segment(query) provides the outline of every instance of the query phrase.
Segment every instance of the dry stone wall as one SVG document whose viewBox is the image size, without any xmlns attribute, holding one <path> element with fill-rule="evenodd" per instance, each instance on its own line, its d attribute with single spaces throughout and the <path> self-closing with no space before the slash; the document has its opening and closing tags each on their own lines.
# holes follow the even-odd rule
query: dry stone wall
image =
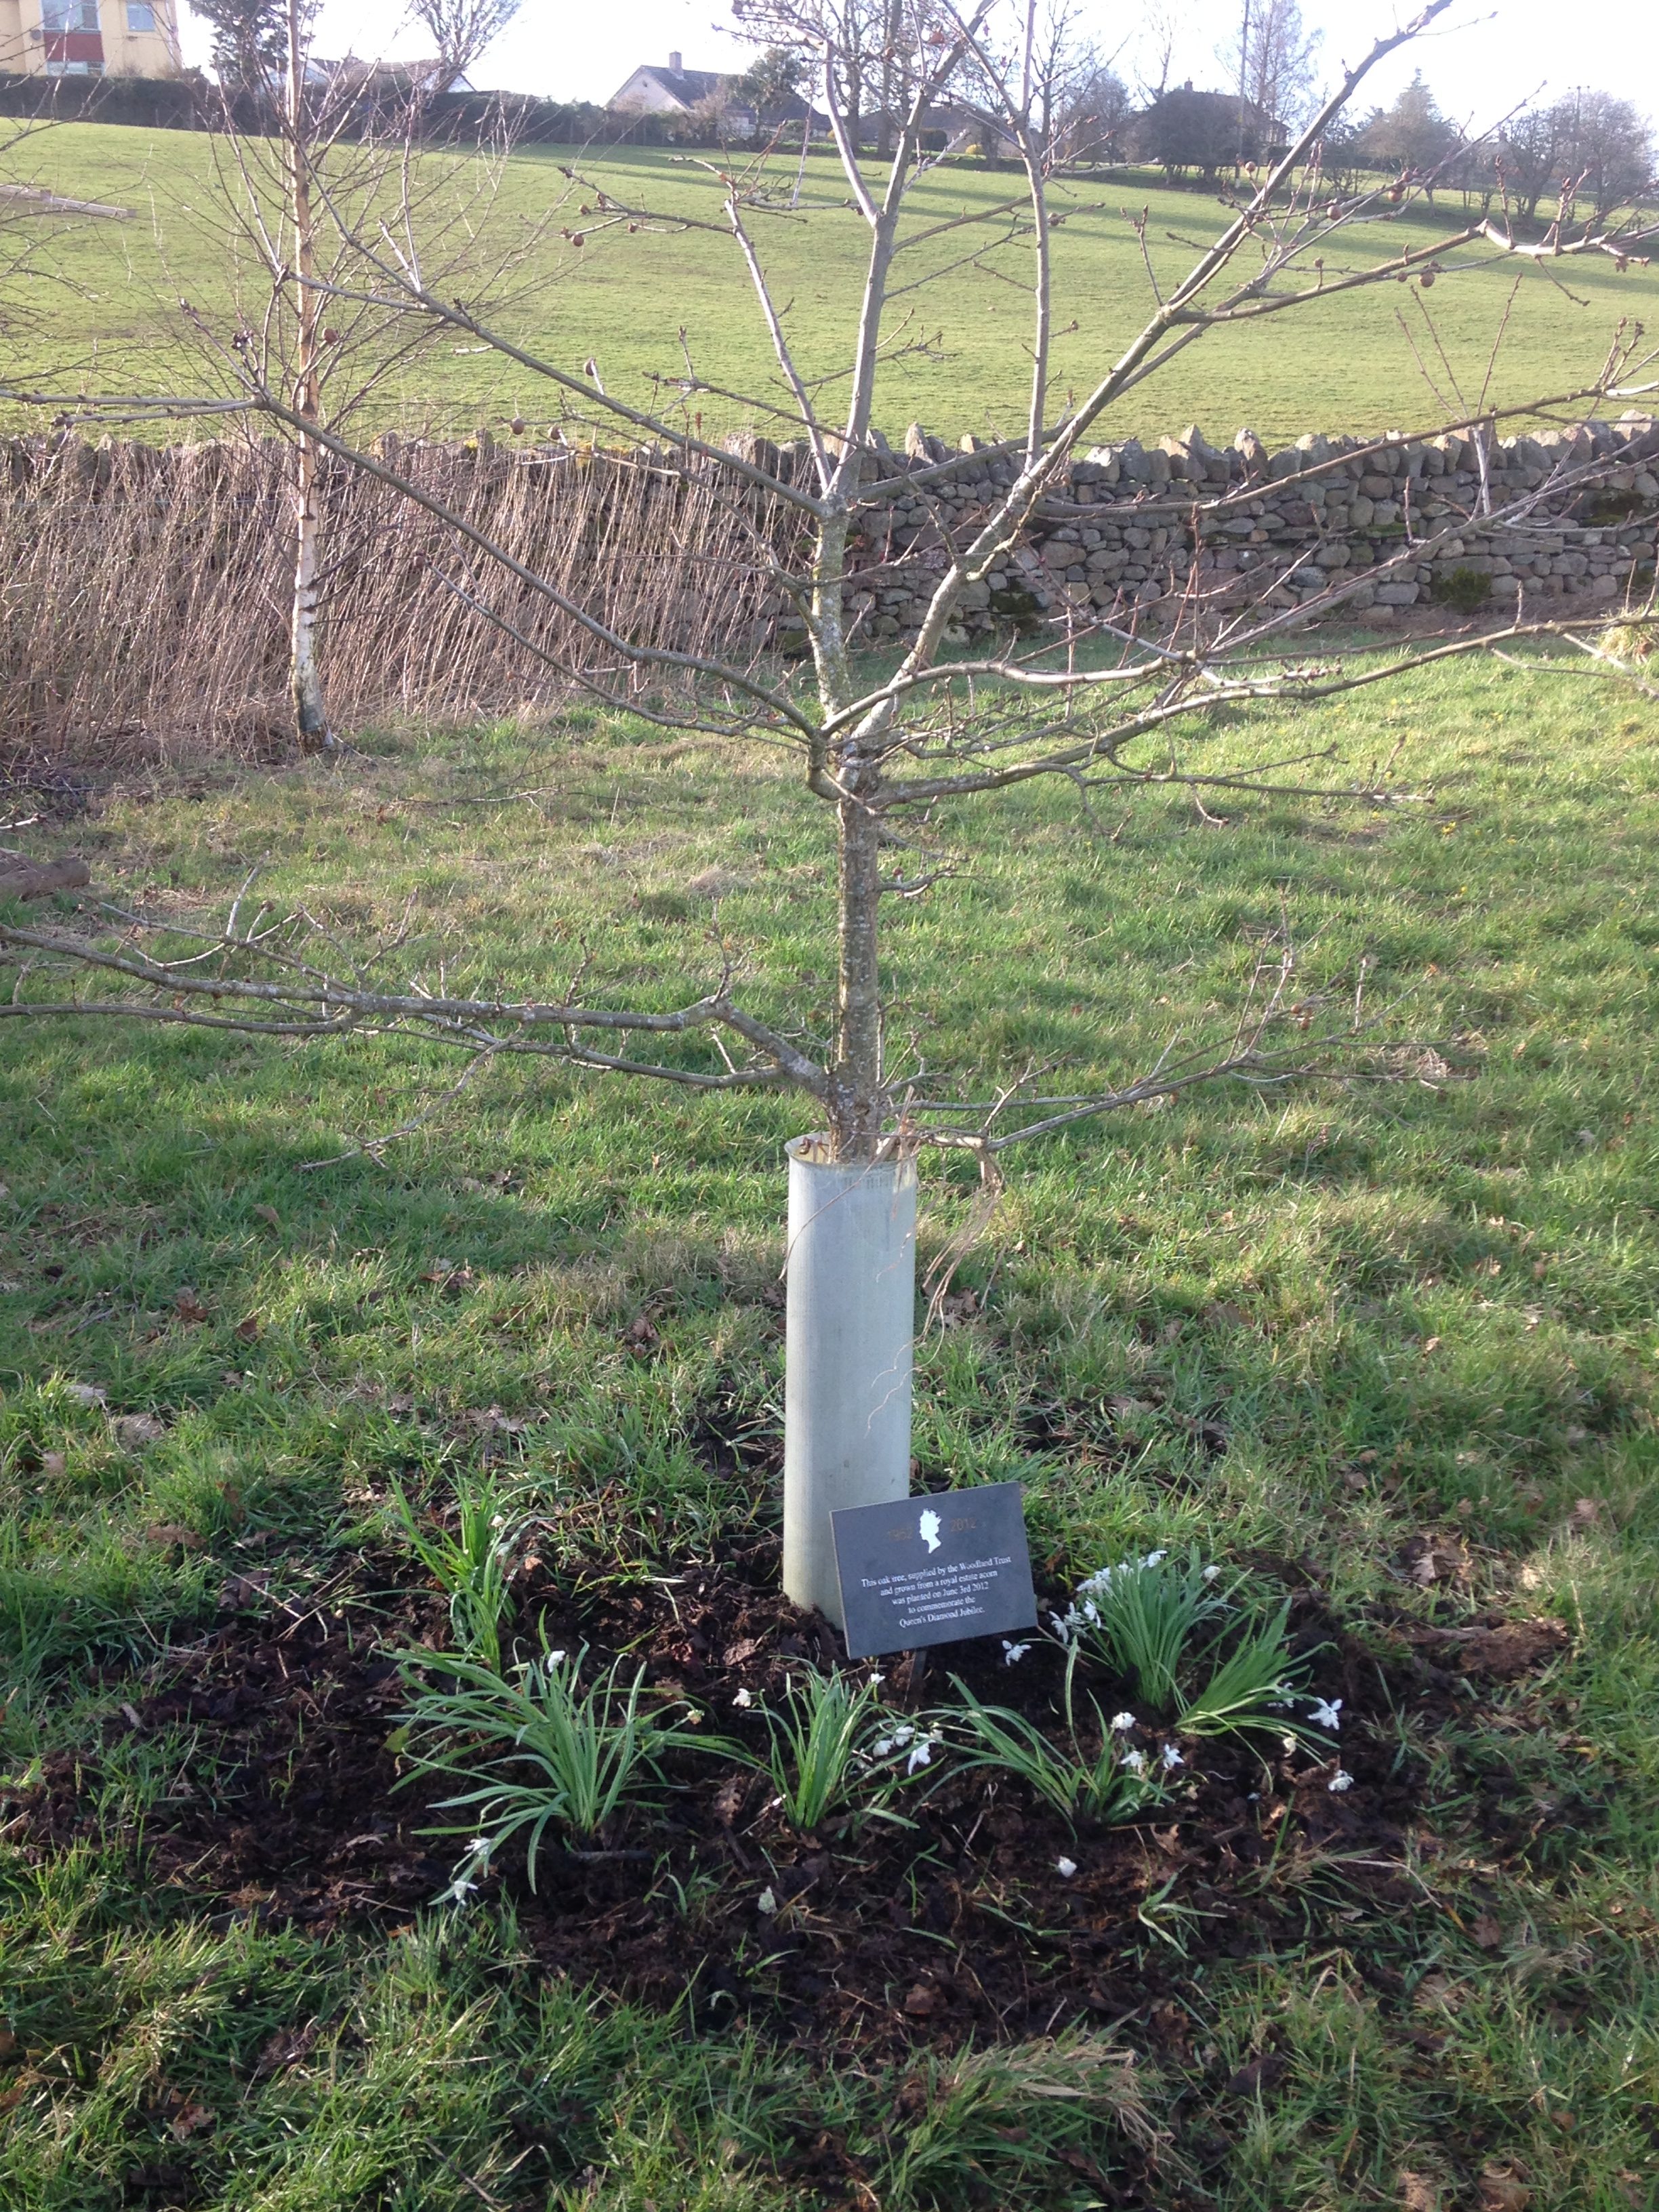
<svg viewBox="0 0 1659 2212">
<path fill-rule="evenodd" d="M 1275 453 L 1247 429 L 1228 448 L 1212 447 L 1196 428 L 1146 447 L 1137 441 L 1097 447 L 1073 465 L 1064 489 L 1043 501 L 1026 544 L 967 592 L 963 628 L 981 635 L 1016 622 L 1166 617 L 1195 582 L 1211 602 L 1262 596 L 1281 609 L 1318 601 L 1338 578 L 1356 583 L 1342 610 L 1384 624 L 1406 609 L 1444 597 L 1459 608 L 1522 606 L 1544 615 L 1610 606 L 1650 586 L 1659 527 L 1659 423 L 1643 414 L 1505 438 L 1469 434 L 1378 441 L 1310 435 Z M 976 453 L 945 483 L 926 477 L 949 457 L 942 443 L 913 425 L 903 453 L 883 457 L 882 470 L 921 478 L 913 497 L 900 492 L 861 536 L 859 608 L 866 635 L 892 640 L 914 629 L 945 562 L 945 535 L 963 539 L 1016 471 L 1012 459 Z M 780 601 L 773 609 L 781 638 L 803 626 Z M 1520 501 L 1527 512 L 1499 520 Z"/>
</svg>

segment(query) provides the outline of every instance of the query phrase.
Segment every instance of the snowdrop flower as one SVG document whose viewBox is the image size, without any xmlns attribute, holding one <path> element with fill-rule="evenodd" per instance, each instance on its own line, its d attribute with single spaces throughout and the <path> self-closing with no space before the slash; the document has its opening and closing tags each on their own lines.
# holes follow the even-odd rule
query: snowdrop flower
<svg viewBox="0 0 1659 2212">
<path fill-rule="evenodd" d="M 1144 1774 L 1146 1767 L 1146 1755 L 1138 1749 L 1131 1748 L 1123 1752 L 1121 1763 L 1129 1771 L 1137 1775 Z"/>
<path fill-rule="evenodd" d="M 1167 1773 L 1185 1764 L 1183 1756 L 1175 1746 L 1166 1742 L 1162 1748 L 1161 1759 L 1164 1770 Z"/>
<path fill-rule="evenodd" d="M 777 1909 L 777 1902 L 774 1890 L 769 1886 L 761 1893 L 757 1900 L 757 1910 L 762 1915 L 768 1916 L 775 1914 Z"/>
<path fill-rule="evenodd" d="M 458 1873 L 442 1895 L 441 1901 L 446 1900 L 459 1905 L 465 1904 L 469 1894 L 477 1890 L 478 1885 L 476 1880 L 469 1878 L 463 1873 Z"/>
<path fill-rule="evenodd" d="M 1143 1568 L 1146 1570 L 1153 1569 L 1161 1565 L 1168 1554 L 1166 1550 L 1160 1549 L 1147 1553 L 1142 1562 Z"/>
<path fill-rule="evenodd" d="M 737 1708 L 746 1710 L 751 1707 L 754 1702 L 751 1693 L 747 1687 L 740 1687 L 734 1695 L 732 1702 Z"/>
<path fill-rule="evenodd" d="M 1011 1666 L 1017 1663 L 1025 1656 L 1030 1649 L 1029 1643 L 1010 1641 L 1004 1638 L 1003 1644 L 1005 1665 Z"/>
<path fill-rule="evenodd" d="M 1354 1777 L 1346 1771 L 1340 1769 L 1328 1784 L 1328 1790 L 1340 1794 L 1346 1791 L 1353 1786 Z"/>
<path fill-rule="evenodd" d="M 1297 1739 L 1293 1735 L 1287 1733 L 1281 1737 L 1282 1746 L 1286 1753 L 1294 1753 L 1297 1747 Z"/>
<path fill-rule="evenodd" d="M 918 1740 L 910 1752 L 907 1763 L 907 1773 L 912 1774 L 931 1764 L 934 1747 L 939 1740 L 937 1736 L 925 1735 Z"/>
<path fill-rule="evenodd" d="M 1127 1733 L 1138 1726 L 1136 1717 L 1131 1711 L 1124 1711 L 1114 1715 L 1109 1724 L 1114 1733 Z"/>
<path fill-rule="evenodd" d="M 1056 1863 L 1057 1872 L 1065 1879 L 1069 1879 L 1075 1875 L 1078 1870 L 1077 1863 L 1066 1856 L 1061 1856 Z"/>
<path fill-rule="evenodd" d="M 1316 1698 L 1312 1702 L 1313 1709 L 1309 1717 L 1314 1726 L 1334 1732 L 1340 1731 L 1340 1715 L 1343 1702 L 1340 1698 L 1331 1701 Z"/>
<path fill-rule="evenodd" d="M 868 1686 L 873 1689 L 878 1686 L 884 1681 L 885 1678 L 884 1674 L 878 1672 L 872 1674 L 868 1679 Z"/>
<path fill-rule="evenodd" d="M 556 1666 L 563 1663 L 567 1656 L 566 1650 L 561 1649 L 549 1652 L 547 1656 L 547 1663 L 550 1666 Z"/>
<path fill-rule="evenodd" d="M 1202 1571 L 1201 1579 L 1206 1585 L 1212 1583 L 1219 1578 L 1222 1571 L 1219 1565 L 1213 1564 L 1206 1567 Z"/>
<path fill-rule="evenodd" d="M 493 1851 L 493 1839 L 486 1836 L 480 1836 L 471 1839 L 467 1847 L 468 1855 L 482 1861 L 487 1861 Z"/>
</svg>

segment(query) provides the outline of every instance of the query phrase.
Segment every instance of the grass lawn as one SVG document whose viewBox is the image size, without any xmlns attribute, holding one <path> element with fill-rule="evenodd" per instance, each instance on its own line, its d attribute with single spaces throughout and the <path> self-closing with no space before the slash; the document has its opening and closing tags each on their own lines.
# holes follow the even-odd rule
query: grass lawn
<svg viewBox="0 0 1659 2212">
<path fill-rule="evenodd" d="M 1132 392 L 1102 434 L 1155 436 L 1196 421 L 1219 443 L 1247 422 L 1272 443 L 1314 429 L 1364 432 L 1428 426 L 1477 410 L 1517 272 L 1522 280 L 1491 380 L 1493 402 L 1522 401 L 1571 387 L 1597 374 L 1621 318 L 1654 320 L 1659 271 L 1640 265 L 1621 273 L 1600 256 L 1571 264 L 1571 279 L 1468 252 L 1454 258 L 1431 297 L 1393 285 L 1228 333 L 1181 355 L 1158 379 Z M 535 244 L 504 321 L 515 336 L 567 370 L 595 358 L 611 391 L 653 404 L 652 375 L 684 376 L 678 329 L 707 383 L 774 400 L 783 396 L 740 261 L 728 241 L 702 233 L 603 231 L 580 251 L 559 238 L 594 186 L 659 212 L 718 219 L 718 185 L 695 158 L 656 150 L 529 149 L 507 161 L 485 235 L 490 255 L 556 214 L 550 240 Z M 214 194 L 215 143 L 200 135 L 77 123 L 26 141 L 14 157 L 20 177 L 135 211 L 130 222 L 39 220 L 68 289 L 37 287 L 35 301 L 55 332 L 46 350 L 105 389 L 199 389 L 204 374 L 176 312 L 183 295 L 228 337 L 237 297 L 258 321 L 258 272 L 244 281 Z M 915 416 L 941 434 L 1007 434 L 1024 418 L 1028 321 L 1024 264 L 1018 246 L 993 251 L 895 304 L 878 419 L 896 440 Z M 1151 313 L 1152 297 L 1133 217 L 1146 210 L 1150 257 L 1164 278 L 1182 271 L 1225 220 L 1214 198 L 1130 172 L 1057 189 L 1055 392 L 1086 388 Z M 802 210 L 758 220 L 763 251 L 805 374 L 838 374 L 848 360 L 865 239 L 828 156 L 812 158 Z M 534 380 L 486 354 L 450 344 L 384 388 L 376 418 L 452 431 L 553 411 Z M 1015 193 L 1013 174 L 951 166 L 924 181 L 909 202 L 914 232 L 965 210 L 991 210 Z M 1433 218 L 1422 210 L 1348 234 L 1338 258 L 1346 267 L 1386 258 L 1455 229 L 1464 216 L 1455 196 Z M 960 259 L 962 236 L 946 234 L 900 258 L 898 281 L 906 284 Z M 734 400 L 702 396 L 705 429 L 732 428 L 750 412 Z M 477 183 L 477 163 L 457 164 L 457 193 Z M 560 166 L 580 159 L 586 185 L 568 185 Z"/>
<path fill-rule="evenodd" d="M 402 1692 L 383 1650 L 443 1629 L 395 1514 L 396 1484 L 431 1525 L 485 1470 L 541 1528 L 529 1576 L 556 1621 L 666 1671 L 672 1638 L 739 1583 L 767 1649 L 673 1660 L 723 1728 L 743 1668 L 778 1663 L 767 1605 L 781 1397 L 781 1144 L 803 1121 L 787 1100 L 693 1102 L 533 1069 L 488 1074 L 386 1156 L 304 1171 L 432 1102 L 447 1065 L 430 1049 L 362 1042 L 316 1048 L 82 1023 L 0 1029 L 0 2202 L 19 2212 L 159 2207 L 755 2212 L 786 2206 L 1129 2205 L 1307 2212 L 1390 2206 L 1614 2212 L 1650 2204 L 1659 2133 L 1655 1592 L 1656 1115 L 1651 1092 L 1659 726 L 1652 705 L 1534 668 L 1472 665 L 1362 697 L 1325 723 L 1358 763 L 1393 751 L 1420 799 L 1384 813 L 1240 799 L 1226 828 L 1153 799 L 1091 842 L 1060 793 L 1036 789 L 950 826 L 978 841 L 969 874 L 893 918 L 894 1020 L 942 1069 L 1006 1074 L 1034 1057 L 1121 1074 L 1171 1030 L 1224 1022 L 1284 902 L 1314 988 L 1387 1003 L 1396 1080 L 1202 1096 L 1032 1150 L 957 1280 L 975 1294 L 919 1348 L 917 1450 L 926 1482 L 1020 1480 L 1045 1588 L 1150 1546 L 1197 1546 L 1267 1605 L 1287 1594 L 1316 1686 L 1345 1686 L 1344 1796 L 1316 1763 L 1210 1745 L 1154 1817 L 1078 1833 L 1066 1878 L 1015 1784 L 961 1784 L 989 1826 L 798 1840 L 752 1801 L 724 1843 L 645 1810 L 622 1828 L 636 1859 L 549 1872 L 533 1897 L 509 1854 L 465 1909 L 434 1903 L 456 1846 L 403 1844 L 419 1808 L 383 1792 Z M 579 713 L 532 732 L 373 736 L 347 764 L 129 788 L 61 834 L 105 878 L 185 909 L 224 898 L 251 866 L 351 931 L 410 915 L 409 968 L 550 989 L 589 957 L 587 988 L 675 997 L 712 957 L 708 871 L 724 883 L 718 930 L 750 954 L 757 1010 L 822 1023 L 830 902 L 823 826 L 781 771 Z M 971 1195 L 942 1170 L 924 1172 L 924 1247 L 937 1250 Z M 1286 726 L 1217 744 L 1299 749 Z"/>
</svg>

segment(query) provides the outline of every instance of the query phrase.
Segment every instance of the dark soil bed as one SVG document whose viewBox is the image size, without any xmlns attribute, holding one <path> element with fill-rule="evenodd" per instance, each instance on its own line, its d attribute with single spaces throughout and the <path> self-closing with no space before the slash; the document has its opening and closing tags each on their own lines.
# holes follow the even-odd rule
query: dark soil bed
<svg viewBox="0 0 1659 2212">
<path fill-rule="evenodd" d="M 1437 1850 L 1392 1714 L 1468 1720 L 1480 1696 L 1470 1678 L 1516 1676 L 1552 1656 L 1553 1624 L 1486 1622 L 1456 1634 L 1368 1623 L 1364 1643 L 1335 1626 L 1306 1579 L 1292 1598 L 1291 1632 L 1314 1689 L 1344 1701 L 1340 1758 L 1353 1786 L 1334 1792 L 1334 1759 L 1224 1741 L 1194 1747 L 1168 1804 L 1135 1826 L 1073 1830 L 1006 1779 L 963 1772 L 908 1809 L 916 1824 L 796 1836 L 769 1807 L 766 1784 L 713 1759 L 688 1762 L 664 1807 L 634 1815 L 600 1857 L 544 1849 L 535 1893 L 511 1860 L 483 1887 L 514 1896 L 522 1938 L 548 1972 L 655 2004 L 684 2001 L 703 2029 L 737 2021 L 824 2054 L 892 2055 L 912 2045 L 1038 2035 L 1082 2017 L 1104 2024 L 1136 2013 L 1166 2040 L 1184 2040 L 1183 1954 L 1243 1957 L 1316 1937 L 1325 1916 L 1398 1916 L 1420 1908 L 1402 1862 Z M 446 1887 L 462 1843 L 424 1835 L 436 1791 L 404 1784 L 389 1741 L 407 1695 L 393 1652 L 448 1637 L 441 1599 L 384 1562 L 329 1598 L 273 1605 L 252 1583 L 229 1585 L 224 1626 L 165 1662 L 123 1724 L 182 1734 L 179 1777 L 132 1840 L 153 1899 L 211 1915 L 319 1924 L 406 1919 Z M 589 1668 L 621 1654 L 706 1714 L 709 1729 L 760 1747 L 765 1723 L 735 1693 L 779 1702 L 791 1664 L 838 1661 L 836 1632 L 779 1595 L 776 1543 L 758 1538 L 672 1573 L 522 1563 L 516 1582 L 520 1633 L 590 1650 Z M 951 1676 L 1052 1728 L 1062 1673 L 1056 1647 L 1036 1638 L 1026 1659 L 1007 1666 L 1000 1638 L 945 1647 L 890 1666 L 888 1694 L 907 1709 L 949 1700 Z M 82 1756 L 50 1766 L 11 1834 L 46 1853 L 97 1832 L 96 1776 Z M 1101 1674 L 1085 1681 L 1108 1714 L 1127 1702 L 1122 1686 Z M 1155 1758 L 1164 1737 L 1144 1729 L 1136 1740 Z M 1496 1796 L 1487 1832 L 1504 1831 Z"/>
</svg>

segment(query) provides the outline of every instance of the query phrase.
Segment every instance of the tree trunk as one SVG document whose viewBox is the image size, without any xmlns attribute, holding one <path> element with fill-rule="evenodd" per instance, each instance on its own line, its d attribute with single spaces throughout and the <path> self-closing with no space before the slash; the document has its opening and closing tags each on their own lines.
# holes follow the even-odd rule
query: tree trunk
<svg viewBox="0 0 1659 2212">
<path fill-rule="evenodd" d="M 324 750 L 330 740 L 316 649 L 319 551 L 318 454 L 313 441 L 302 435 L 296 452 L 295 552 L 290 651 L 291 693 L 296 737 L 302 752 Z"/>
<path fill-rule="evenodd" d="M 320 452 L 313 441 L 301 431 L 295 453 L 295 556 L 290 635 L 290 684 L 296 738 L 301 751 L 319 752 L 331 743 L 317 651 L 320 523 L 318 479 Z M 295 243 L 297 341 L 294 382 L 295 413 L 314 422 L 319 412 L 319 330 L 321 302 L 315 287 L 315 243 L 308 167 L 308 137 L 305 101 L 305 58 L 301 0 L 289 0 L 288 115 L 290 213 Z"/>
<path fill-rule="evenodd" d="M 849 793 L 838 802 L 838 940 L 837 1049 L 830 1101 L 830 1138 L 836 1161 L 873 1158 L 881 1135 L 885 1104 L 882 1079 L 882 1030 L 878 968 L 879 818 L 869 803 L 877 785 L 876 773 L 844 759 L 842 779 Z"/>
</svg>

